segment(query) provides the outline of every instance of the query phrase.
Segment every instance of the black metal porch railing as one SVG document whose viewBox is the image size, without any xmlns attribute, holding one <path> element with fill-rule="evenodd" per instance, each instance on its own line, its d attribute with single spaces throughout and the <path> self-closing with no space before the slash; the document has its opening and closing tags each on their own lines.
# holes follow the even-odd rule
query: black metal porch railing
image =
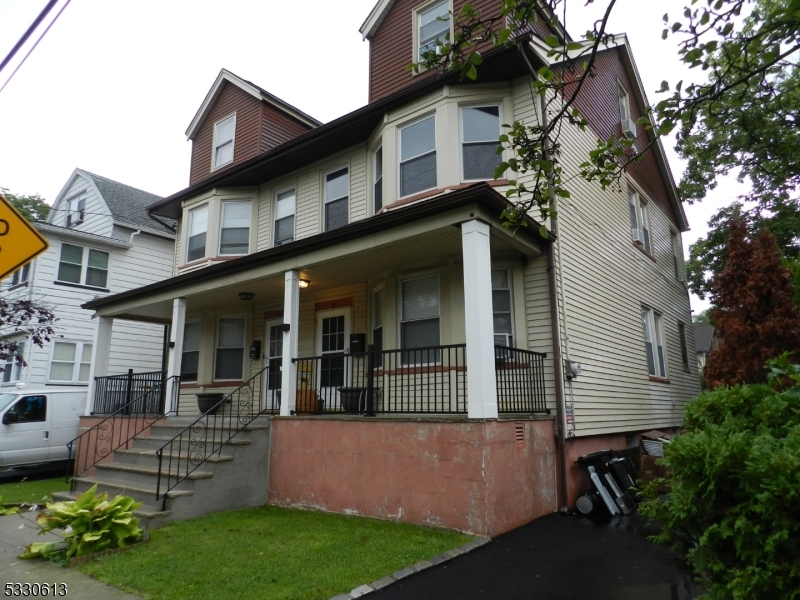
<svg viewBox="0 0 800 600">
<path fill-rule="evenodd" d="M 495 346 L 495 368 L 499 413 L 542 413 L 547 412 L 545 391 L 544 364 L 547 354 L 509 347 Z"/>
<path fill-rule="evenodd" d="M 128 403 L 120 406 L 115 411 L 68 443 L 68 466 L 74 458 L 74 471 L 71 475 L 69 466 L 65 480 L 71 483 L 74 490 L 74 479 L 85 473 L 117 449 L 130 447 L 134 438 L 142 433 L 163 417 L 177 413 L 177 411 L 164 412 L 164 402 L 169 398 L 170 404 L 177 407 L 180 390 L 180 377 L 173 376 L 136 396 Z M 155 410 L 141 412 L 141 407 L 151 407 Z"/>
<path fill-rule="evenodd" d="M 163 410 L 166 387 L 162 385 L 167 377 L 166 371 L 135 373 L 131 369 L 125 374 L 95 378 L 95 389 L 92 414 L 113 414 L 121 407 L 126 407 L 130 414 L 151 414 Z M 145 393 L 157 388 L 163 391 L 160 395 Z"/>
<path fill-rule="evenodd" d="M 179 432 L 169 441 L 155 451 L 158 458 L 157 500 L 162 500 L 165 508 L 168 493 L 193 472 L 210 458 L 221 453 L 222 448 L 259 416 L 262 411 L 262 400 L 265 381 L 270 377 L 270 366 L 266 366 L 249 380 L 221 400 L 194 421 Z M 267 400 L 265 412 L 277 410 L 279 399 Z"/>
</svg>

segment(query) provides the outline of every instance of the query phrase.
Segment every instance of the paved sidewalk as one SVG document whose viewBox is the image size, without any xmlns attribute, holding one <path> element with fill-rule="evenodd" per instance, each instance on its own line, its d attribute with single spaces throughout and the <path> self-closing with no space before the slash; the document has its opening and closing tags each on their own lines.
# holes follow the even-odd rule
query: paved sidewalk
<svg viewBox="0 0 800 600">
<path fill-rule="evenodd" d="M 138 596 L 131 595 L 93 579 L 74 569 L 69 569 L 40 559 L 28 560 L 16 559 L 23 549 L 32 542 L 55 541 L 61 539 L 54 534 L 37 535 L 39 530 L 35 522 L 37 512 L 28 512 L 0 517 L 0 580 L 3 586 L 7 583 L 30 583 L 67 584 L 67 598 L 81 600 L 111 599 L 116 600 L 140 600 Z"/>
</svg>

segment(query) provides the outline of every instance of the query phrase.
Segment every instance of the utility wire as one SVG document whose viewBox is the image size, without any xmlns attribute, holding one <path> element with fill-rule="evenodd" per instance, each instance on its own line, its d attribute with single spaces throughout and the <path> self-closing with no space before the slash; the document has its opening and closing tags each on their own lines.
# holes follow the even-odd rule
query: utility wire
<svg viewBox="0 0 800 600">
<path fill-rule="evenodd" d="M 15 45 L 0 65 L 0 73 L 3 69 L 7 65 L 39 25 L 46 16 L 58 2 L 58 0 L 50 0 L 34 21 L 20 39 Z"/>
<path fill-rule="evenodd" d="M 0 94 L 2 92 L 33 51 L 38 45 L 69 4 L 71 0 L 66 0 L 66 2 L 34 44 L 20 62 L 0 89 Z M 32 25 L 23 37 L 14 48 L 11 53 L 4 61 L 0 69 L 1 70 L 12 57 L 27 38 L 35 27 L 40 23 L 41 19 L 48 13 L 44 12 Z M 48 12 L 58 0 L 51 0 L 45 10 Z"/>
</svg>

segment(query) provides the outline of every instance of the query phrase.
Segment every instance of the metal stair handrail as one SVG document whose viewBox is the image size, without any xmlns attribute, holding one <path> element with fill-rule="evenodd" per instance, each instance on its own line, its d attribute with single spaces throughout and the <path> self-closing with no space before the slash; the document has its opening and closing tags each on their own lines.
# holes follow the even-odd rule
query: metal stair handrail
<svg viewBox="0 0 800 600">
<path fill-rule="evenodd" d="M 163 509 L 166 509 L 167 494 L 204 463 L 214 456 L 220 454 L 223 447 L 258 417 L 261 411 L 259 400 L 263 391 L 263 377 L 270 367 L 267 365 L 242 385 L 219 401 L 155 451 L 158 458 L 158 471 L 156 491 L 156 500 L 163 500 Z M 261 380 L 261 385 L 255 386 L 257 380 Z M 186 450 L 180 449 L 186 441 Z"/>
<path fill-rule="evenodd" d="M 148 429 L 159 420 L 171 414 L 177 414 L 177 410 L 173 411 L 158 410 L 153 412 L 131 414 L 131 408 L 149 395 L 156 394 L 160 395 L 162 391 L 168 391 L 171 382 L 171 397 L 174 398 L 175 390 L 180 388 L 180 376 L 172 376 L 146 391 L 121 407 L 98 423 L 67 443 L 68 455 L 66 482 L 71 484 L 71 491 L 75 486 L 75 480 L 116 450 L 129 444 L 134 438 Z M 82 452 L 82 448 L 86 448 L 85 455 L 86 459 L 83 470 L 70 474 L 70 467 L 76 442 L 78 451 L 76 458 L 75 471 L 80 466 L 78 460 Z M 88 448 L 94 439 L 94 458 L 90 460 Z M 124 420 L 125 426 L 117 431 L 115 425 L 123 417 L 128 417 Z M 108 444 L 103 446 L 98 451 L 98 443 Z"/>
</svg>

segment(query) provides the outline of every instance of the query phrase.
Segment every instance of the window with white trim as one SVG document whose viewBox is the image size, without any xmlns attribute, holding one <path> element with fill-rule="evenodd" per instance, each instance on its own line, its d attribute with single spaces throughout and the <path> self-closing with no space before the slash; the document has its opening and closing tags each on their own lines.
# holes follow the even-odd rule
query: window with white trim
<svg viewBox="0 0 800 600">
<path fill-rule="evenodd" d="M 109 253 L 103 251 L 62 243 L 58 270 L 57 281 L 101 288 L 106 288 L 108 281 Z"/>
<path fill-rule="evenodd" d="M 68 201 L 68 209 L 66 221 L 66 227 L 70 228 L 84 221 L 85 213 L 85 198 L 75 198 Z"/>
<path fill-rule="evenodd" d="M 628 193 L 632 238 L 635 243 L 641 244 L 643 249 L 649 254 L 651 253 L 651 241 L 648 205 L 635 190 L 629 188 Z"/>
<path fill-rule="evenodd" d="M 346 167 L 325 174 L 324 205 L 324 230 L 327 231 L 341 227 L 348 224 L 349 177 L 349 169 Z"/>
<path fill-rule="evenodd" d="M 626 91 L 622 85 L 618 83 L 618 98 L 621 122 L 623 126 L 630 121 L 630 106 L 629 97 Z"/>
<path fill-rule="evenodd" d="M 30 263 L 15 271 L 12 276 L 11 283 L 12 287 L 28 281 L 30 274 Z"/>
<path fill-rule="evenodd" d="M 234 114 L 214 124 L 214 147 L 212 165 L 212 170 L 227 165 L 233 161 L 236 118 Z"/>
<path fill-rule="evenodd" d="M 223 201 L 222 208 L 219 249 L 219 255 L 248 255 L 250 238 L 251 206 L 251 200 Z"/>
<path fill-rule="evenodd" d="M 383 289 L 378 287 L 373 293 L 372 343 L 374 348 L 376 359 L 375 365 L 379 367 L 382 366 L 383 332 Z"/>
<path fill-rule="evenodd" d="M 682 252 L 680 236 L 675 231 L 671 231 L 671 240 L 672 254 L 675 278 L 679 281 L 683 281 L 682 271 L 681 266 Z"/>
<path fill-rule="evenodd" d="M 498 105 L 474 107 L 461 107 L 462 135 L 462 176 L 464 181 L 475 180 L 489 180 L 494 179 L 494 171 L 501 162 L 499 138 L 500 132 L 500 109 Z"/>
<path fill-rule="evenodd" d="M 642 308 L 641 312 L 645 344 L 646 356 L 649 375 L 660 378 L 665 379 L 666 375 L 665 352 L 663 340 L 662 315 L 649 308 Z"/>
<path fill-rule="evenodd" d="M 49 382 L 76 383 L 88 383 L 92 354 L 92 344 L 85 342 L 73 342 L 60 341 L 54 342 L 49 372 Z"/>
<path fill-rule="evenodd" d="M 184 331 L 183 344 L 181 362 L 181 373 L 180 371 L 181 382 L 194 382 L 198 381 L 199 359 L 199 355 L 202 327 L 201 321 L 185 322 Z"/>
<path fill-rule="evenodd" d="M 405 280 L 401 284 L 401 319 L 400 328 L 401 346 L 402 350 L 425 349 L 414 352 L 404 352 L 402 360 L 404 364 L 436 363 L 439 359 L 439 351 L 436 347 L 440 346 L 440 318 L 439 285 L 438 274 Z"/>
<path fill-rule="evenodd" d="M 295 224 L 296 198 L 296 194 L 295 187 L 287 190 L 277 193 L 275 202 L 274 235 L 274 246 L 278 246 L 293 241 Z"/>
<path fill-rule="evenodd" d="M 400 196 L 403 197 L 437 187 L 437 178 L 435 126 L 435 116 L 432 115 L 408 125 L 400 129 L 400 160 L 399 165 L 400 177 Z"/>
<path fill-rule="evenodd" d="M 497 346 L 513 347 L 513 325 L 511 301 L 511 287 L 509 270 L 502 268 L 491 269 L 493 316 L 494 342 Z"/>
<path fill-rule="evenodd" d="M 374 180 L 373 185 L 374 207 L 374 213 L 378 213 L 383 206 L 382 195 L 383 197 L 383 156 L 382 145 L 374 152 Z"/>
<path fill-rule="evenodd" d="M 214 380 L 241 380 L 244 372 L 245 328 L 246 319 L 242 317 L 220 317 L 218 321 L 217 342 L 216 347 Z"/>
<path fill-rule="evenodd" d="M 679 343 L 680 343 L 681 351 L 682 367 L 685 372 L 690 372 L 688 348 L 687 346 L 686 325 L 683 323 L 678 323 Z"/>
<path fill-rule="evenodd" d="M 436 51 L 437 47 L 437 40 L 443 43 L 448 39 L 450 32 L 450 5 L 449 0 L 445 0 L 417 12 L 417 40 L 418 44 L 417 61 L 423 60 L 423 53 L 427 51 Z"/>
<path fill-rule="evenodd" d="M 204 258 L 206 255 L 206 243 L 208 223 L 208 218 L 209 208 L 207 204 L 203 206 L 189 211 L 187 247 L 187 262 Z"/>
<path fill-rule="evenodd" d="M 7 383 L 20 381 L 22 373 L 23 365 L 17 360 L 17 356 L 22 357 L 24 356 L 25 341 L 17 342 L 17 350 L 13 353 L 9 352 L 4 364 L 3 363 L 2 383 Z"/>
</svg>

